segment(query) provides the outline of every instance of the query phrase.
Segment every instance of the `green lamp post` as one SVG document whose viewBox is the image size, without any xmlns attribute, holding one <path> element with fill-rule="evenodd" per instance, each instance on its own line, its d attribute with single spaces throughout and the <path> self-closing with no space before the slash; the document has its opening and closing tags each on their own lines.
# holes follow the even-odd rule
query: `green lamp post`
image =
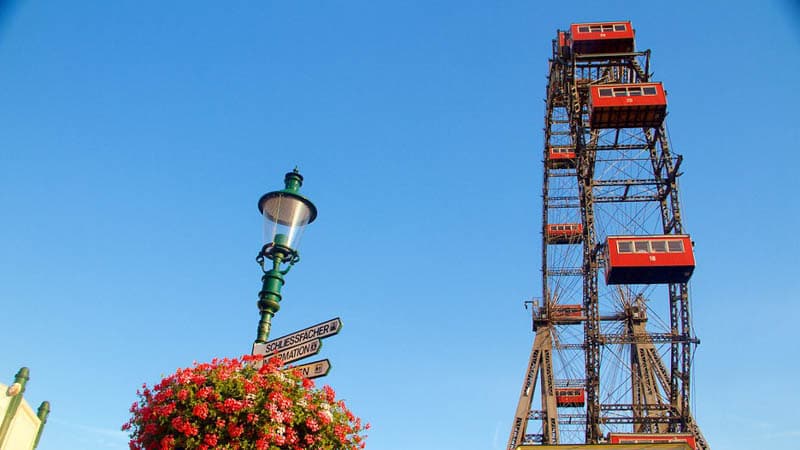
<svg viewBox="0 0 800 450">
<path fill-rule="evenodd" d="M 317 215 L 317 210 L 314 204 L 298 192 L 303 182 L 303 177 L 296 168 L 285 175 L 285 189 L 264 194 L 258 201 L 259 212 L 264 216 L 264 232 L 265 242 L 256 259 L 263 272 L 263 285 L 259 294 L 258 307 L 261 314 L 255 343 L 266 343 L 269 335 L 272 318 L 280 308 L 281 290 L 284 283 L 284 277 L 295 263 L 299 262 L 298 244 L 305 226 L 314 221 Z"/>
</svg>

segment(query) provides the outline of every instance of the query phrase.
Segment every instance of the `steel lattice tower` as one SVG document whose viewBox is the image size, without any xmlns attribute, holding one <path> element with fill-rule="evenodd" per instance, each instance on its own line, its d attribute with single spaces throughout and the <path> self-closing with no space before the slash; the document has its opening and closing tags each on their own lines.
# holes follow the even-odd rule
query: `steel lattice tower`
<svg viewBox="0 0 800 450">
<path fill-rule="evenodd" d="M 682 157 L 671 151 L 663 114 L 621 102 L 602 117 L 600 103 L 603 95 L 634 103 L 662 88 L 650 77 L 650 51 L 635 51 L 630 21 L 595 24 L 573 24 L 569 31 L 558 31 L 549 65 L 544 122 L 542 245 L 542 297 L 531 302 L 536 334 L 508 443 L 509 450 L 522 445 L 595 444 L 613 441 L 612 437 L 621 433 L 638 433 L 654 441 L 667 436 L 682 436 L 697 449 L 709 448 L 690 411 L 691 364 L 694 349 L 699 342 L 692 329 L 687 279 L 656 280 L 658 268 L 642 272 L 646 278 L 607 281 L 610 275 L 609 248 L 615 237 L 624 236 L 650 244 L 630 244 L 633 250 L 668 251 L 666 241 L 676 242 L 685 233 L 680 208 L 678 182 Z M 652 253 L 651 260 L 662 258 L 669 253 Z"/>
</svg>

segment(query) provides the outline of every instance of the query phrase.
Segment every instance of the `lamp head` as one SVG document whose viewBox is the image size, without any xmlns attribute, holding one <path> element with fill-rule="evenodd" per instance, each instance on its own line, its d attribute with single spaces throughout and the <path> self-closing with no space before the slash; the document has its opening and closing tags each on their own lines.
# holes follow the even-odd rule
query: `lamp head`
<svg viewBox="0 0 800 450">
<path fill-rule="evenodd" d="M 307 198 L 298 193 L 304 179 L 296 167 L 292 172 L 287 173 L 284 180 L 285 189 L 264 194 L 258 201 L 258 208 L 264 219 L 264 241 L 265 249 L 272 249 L 264 255 L 271 259 L 274 253 L 280 252 L 285 255 L 296 255 L 299 242 L 306 225 L 314 221 L 317 215 L 317 210 L 314 204 Z"/>
</svg>

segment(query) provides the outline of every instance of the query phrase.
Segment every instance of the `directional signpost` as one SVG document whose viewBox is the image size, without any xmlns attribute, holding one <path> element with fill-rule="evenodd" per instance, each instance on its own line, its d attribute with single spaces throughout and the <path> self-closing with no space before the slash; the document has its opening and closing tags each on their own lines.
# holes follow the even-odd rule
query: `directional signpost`
<svg viewBox="0 0 800 450">
<path fill-rule="evenodd" d="M 281 359 L 285 364 L 318 354 L 322 345 L 321 339 L 315 339 L 306 343 L 291 347 L 277 353 L 277 357 Z"/>
<path fill-rule="evenodd" d="M 311 379 L 321 377 L 327 375 L 330 370 L 331 365 L 328 359 L 321 360 L 306 364 L 293 367 L 292 369 L 296 369 L 300 370 L 304 377 Z"/>
<path fill-rule="evenodd" d="M 318 354 L 322 345 L 321 339 L 338 334 L 342 326 L 341 318 L 335 318 L 263 343 L 253 343 L 252 355 L 275 356 L 280 358 L 285 364 Z M 331 366 L 329 359 L 324 359 L 294 367 L 299 370 L 308 378 L 315 378 L 327 375 Z"/>
<path fill-rule="evenodd" d="M 342 324 L 341 319 L 337 317 L 329 320 L 278 338 L 269 341 L 265 343 L 254 343 L 252 355 L 270 355 L 276 352 L 280 352 L 288 348 L 303 344 L 315 339 L 322 339 L 337 334 L 341 328 Z"/>
</svg>

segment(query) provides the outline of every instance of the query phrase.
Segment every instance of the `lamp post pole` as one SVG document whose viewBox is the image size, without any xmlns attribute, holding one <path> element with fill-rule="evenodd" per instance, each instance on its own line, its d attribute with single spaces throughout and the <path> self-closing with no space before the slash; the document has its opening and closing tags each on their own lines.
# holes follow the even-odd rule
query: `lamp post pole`
<svg viewBox="0 0 800 450">
<path fill-rule="evenodd" d="M 283 277 L 285 272 L 280 270 L 282 259 L 277 257 L 273 259 L 273 268 L 262 275 L 262 289 L 259 293 L 258 307 L 260 312 L 260 317 L 256 341 L 258 343 L 266 343 L 271 329 L 271 320 L 280 308 L 280 302 L 282 297 L 280 292 L 282 287 L 285 282 Z"/>
<path fill-rule="evenodd" d="M 280 308 L 281 289 L 285 282 L 284 277 L 295 263 L 299 262 L 298 244 L 304 227 L 316 218 L 317 212 L 315 205 L 298 192 L 304 180 L 296 167 L 292 172 L 287 173 L 284 180 L 285 188 L 262 195 L 258 203 L 259 210 L 265 219 L 265 242 L 256 259 L 263 271 L 262 286 L 257 304 L 260 312 L 260 318 L 255 343 L 266 343 L 271 329 L 271 320 Z"/>
</svg>

